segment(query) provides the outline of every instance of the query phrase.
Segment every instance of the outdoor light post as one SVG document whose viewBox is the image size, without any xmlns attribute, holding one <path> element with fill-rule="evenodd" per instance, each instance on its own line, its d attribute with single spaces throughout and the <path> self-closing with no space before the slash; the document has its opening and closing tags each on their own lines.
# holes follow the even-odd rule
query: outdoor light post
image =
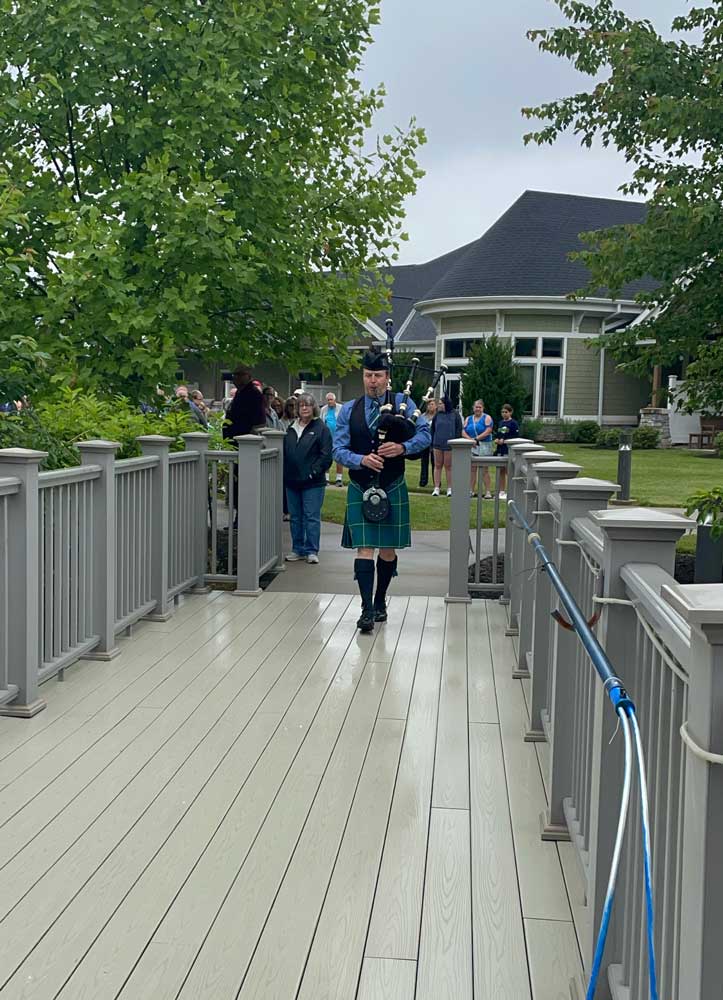
<svg viewBox="0 0 723 1000">
<path fill-rule="evenodd" d="M 617 481 L 620 486 L 615 504 L 628 505 L 632 503 L 630 497 L 632 462 L 632 430 L 626 429 L 620 431 L 618 454 L 618 460 Z"/>
</svg>

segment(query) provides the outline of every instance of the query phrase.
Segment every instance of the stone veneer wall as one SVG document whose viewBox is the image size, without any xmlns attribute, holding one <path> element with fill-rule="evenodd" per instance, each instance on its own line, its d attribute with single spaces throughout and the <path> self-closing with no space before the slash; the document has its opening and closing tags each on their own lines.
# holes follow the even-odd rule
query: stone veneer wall
<svg viewBox="0 0 723 1000">
<path fill-rule="evenodd" d="M 672 443 L 670 433 L 669 414 L 667 408 L 645 407 L 640 410 L 640 426 L 648 426 L 656 428 L 660 431 L 660 442 L 659 446 L 663 448 L 670 448 Z"/>
</svg>

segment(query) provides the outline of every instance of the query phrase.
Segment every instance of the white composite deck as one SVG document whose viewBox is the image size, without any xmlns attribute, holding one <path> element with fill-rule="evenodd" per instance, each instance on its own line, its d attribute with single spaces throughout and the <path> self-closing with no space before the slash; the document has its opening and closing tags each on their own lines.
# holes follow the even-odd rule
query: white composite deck
<svg viewBox="0 0 723 1000">
<path fill-rule="evenodd" d="M 523 686 L 512 678 L 512 645 L 504 637 L 505 611 L 493 602 L 446 606 L 440 598 L 394 598 L 388 623 L 369 638 L 355 632 L 358 600 L 343 596 L 267 592 L 253 600 L 216 592 L 183 600 L 169 623 L 142 623 L 111 663 L 81 662 L 42 689 L 49 708 L 31 720 L 0 719 L 0 997 L 75 1000 L 201 1000 L 325 1000 L 570 1000 L 570 979 L 580 975 L 580 962 L 562 866 L 575 881 L 573 854 L 538 837 L 544 794 L 536 747 L 521 740 L 527 717 Z"/>
</svg>

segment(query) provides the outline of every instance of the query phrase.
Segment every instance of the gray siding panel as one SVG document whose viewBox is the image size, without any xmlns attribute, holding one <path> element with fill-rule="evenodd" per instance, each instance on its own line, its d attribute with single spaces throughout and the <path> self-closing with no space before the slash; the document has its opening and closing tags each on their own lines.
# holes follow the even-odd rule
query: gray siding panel
<svg viewBox="0 0 723 1000">
<path fill-rule="evenodd" d="M 599 384 L 599 355 L 582 340 L 568 339 L 566 345 L 566 366 L 564 412 L 567 417 L 582 415 L 597 415 Z"/>
<path fill-rule="evenodd" d="M 455 316 L 442 319 L 441 324 L 441 331 L 443 335 L 452 334 L 485 333 L 493 333 L 496 328 L 496 316 L 493 312 L 488 314 L 474 314 L 466 316 Z"/>
<path fill-rule="evenodd" d="M 540 313 L 504 313 L 504 328 L 506 333 L 558 333 L 562 334 L 571 332 L 572 326 L 572 318 L 570 314 Z"/>
<path fill-rule="evenodd" d="M 582 333 L 587 333 L 593 335 L 599 335 L 601 331 L 601 323 L 600 319 L 593 317 L 584 317 L 580 323 L 579 332 Z"/>
<path fill-rule="evenodd" d="M 640 408 L 648 404 L 650 397 L 650 381 L 633 376 L 619 369 L 615 361 L 610 355 L 606 355 L 604 389 L 603 412 L 604 416 L 623 416 L 637 414 Z"/>
</svg>

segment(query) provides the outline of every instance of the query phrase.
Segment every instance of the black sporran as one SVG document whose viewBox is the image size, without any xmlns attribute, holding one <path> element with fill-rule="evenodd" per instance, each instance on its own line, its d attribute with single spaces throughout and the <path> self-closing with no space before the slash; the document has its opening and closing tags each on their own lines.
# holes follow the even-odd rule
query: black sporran
<svg viewBox="0 0 723 1000">
<path fill-rule="evenodd" d="M 371 523 L 378 523 L 383 521 L 388 518 L 390 511 L 390 503 L 387 493 L 377 484 L 373 484 L 364 491 L 362 498 L 362 513 L 365 519 Z"/>
</svg>

